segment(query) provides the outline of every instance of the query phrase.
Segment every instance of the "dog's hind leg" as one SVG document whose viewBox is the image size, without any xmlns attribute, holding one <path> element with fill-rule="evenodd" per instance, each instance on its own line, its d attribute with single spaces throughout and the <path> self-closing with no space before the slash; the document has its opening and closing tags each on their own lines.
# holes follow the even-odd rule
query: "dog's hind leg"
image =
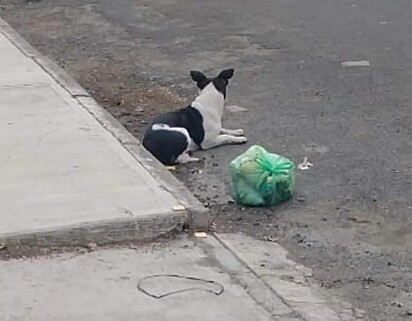
<svg viewBox="0 0 412 321">
<path fill-rule="evenodd" d="M 187 149 L 187 150 L 191 152 L 194 151 L 198 150 L 199 148 L 199 147 L 196 143 L 195 144 L 191 138 L 189 144 L 189 145 Z"/>
<path fill-rule="evenodd" d="M 239 137 L 231 135 L 225 134 L 224 134 L 216 136 L 214 139 L 209 139 L 201 143 L 203 149 L 209 149 L 220 146 L 224 145 L 235 144 L 242 144 L 247 142 L 247 138 L 242 136 L 243 137 Z"/>
<path fill-rule="evenodd" d="M 184 154 L 179 155 L 177 159 L 177 163 L 182 164 L 184 164 L 194 162 L 198 162 L 201 160 L 198 158 L 192 157 L 186 152 L 182 153 Z"/>
<path fill-rule="evenodd" d="M 225 134 L 235 136 L 243 136 L 244 134 L 244 130 L 242 129 L 231 130 L 222 128 L 220 131 L 220 134 Z"/>
</svg>

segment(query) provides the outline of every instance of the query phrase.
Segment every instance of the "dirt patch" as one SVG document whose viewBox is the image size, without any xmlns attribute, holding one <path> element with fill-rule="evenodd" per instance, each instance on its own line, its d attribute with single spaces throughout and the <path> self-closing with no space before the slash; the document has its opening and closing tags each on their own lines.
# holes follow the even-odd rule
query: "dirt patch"
<svg viewBox="0 0 412 321">
<path fill-rule="evenodd" d="M 119 66 L 111 62 L 104 62 L 94 61 L 86 64 L 82 63 L 81 66 L 70 66 L 69 71 L 76 76 L 78 81 L 92 96 L 127 128 L 130 132 L 138 137 L 141 137 L 142 132 L 150 120 L 159 113 L 170 111 L 183 107 L 187 100 L 169 87 L 160 85 L 152 85 L 139 82 L 134 73 L 123 69 Z"/>
</svg>

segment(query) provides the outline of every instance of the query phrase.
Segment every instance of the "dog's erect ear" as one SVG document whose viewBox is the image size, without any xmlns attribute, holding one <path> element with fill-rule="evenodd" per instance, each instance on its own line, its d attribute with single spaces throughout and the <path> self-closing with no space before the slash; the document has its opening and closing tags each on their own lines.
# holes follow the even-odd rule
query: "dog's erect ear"
<svg viewBox="0 0 412 321">
<path fill-rule="evenodd" d="M 218 78 L 224 79 L 227 80 L 231 79 L 234 73 L 234 69 L 232 68 L 230 69 L 228 69 L 221 71 L 219 75 L 218 74 Z"/>
<path fill-rule="evenodd" d="M 207 81 L 207 77 L 201 72 L 199 71 L 191 71 L 190 73 L 191 77 L 195 82 L 199 83 Z"/>
</svg>

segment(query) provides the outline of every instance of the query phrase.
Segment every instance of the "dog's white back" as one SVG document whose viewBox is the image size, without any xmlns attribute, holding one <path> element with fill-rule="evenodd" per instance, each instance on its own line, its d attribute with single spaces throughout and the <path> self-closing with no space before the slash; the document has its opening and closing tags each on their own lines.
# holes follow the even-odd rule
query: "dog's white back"
<svg viewBox="0 0 412 321">
<path fill-rule="evenodd" d="M 224 105 L 224 98 L 223 94 L 218 91 L 212 82 L 205 87 L 192 103 L 191 106 L 199 111 L 203 118 L 203 124 L 205 135 L 204 141 L 206 144 L 209 140 L 214 138 L 220 133 L 222 126 L 221 120 L 223 115 Z"/>
</svg>

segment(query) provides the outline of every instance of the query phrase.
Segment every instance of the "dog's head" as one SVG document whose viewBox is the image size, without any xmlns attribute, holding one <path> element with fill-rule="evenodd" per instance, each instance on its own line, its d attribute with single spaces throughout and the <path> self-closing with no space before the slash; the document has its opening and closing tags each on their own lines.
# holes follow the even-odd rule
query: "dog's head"
<svg viewBox="0 0 412 321">
<path fill-rule="evenodd" d="M 226 88 L 229 82 L 229 79 L 231 79 L 234 73 L 234 69 L 227 69 L 222 71 L 221 71 L 217 77 L 213 78 L 209 78 L 205 76 L 202 72 L 198 71 L 191 71 L 190 74 L 192 79 L 196 82 L 198 87 L 200 91 L 203 91 L 208 85 L 212 83 L 216 90 L 222 94 L 225 99 L 226 95 Z"/>
</svg>

